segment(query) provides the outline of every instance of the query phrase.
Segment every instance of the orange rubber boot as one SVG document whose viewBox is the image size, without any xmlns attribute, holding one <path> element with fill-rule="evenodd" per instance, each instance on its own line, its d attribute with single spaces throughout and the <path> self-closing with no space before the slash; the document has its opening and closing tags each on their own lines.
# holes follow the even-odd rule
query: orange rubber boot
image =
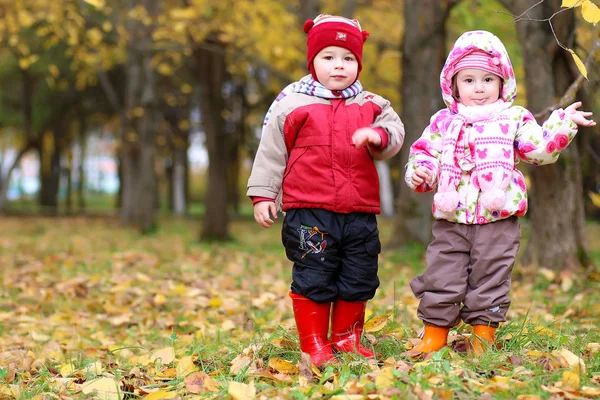
<svg viewBox="0 0 600 400">
<path fill-rule="evenodd" d="M 300 342 L 300 347 L 302 351 L 309 354 L 313 363 L 318 366 L 320 366 L 330 361 L 336 360 L 332 350 L 332 346 L 327 336 L 328 334 L 331 303 L 317 303 L 301 295 L 296 294 L 289 292 L 293 302 L 293 309 Z"/>
<path fill-rule="evenodd" d="M 447 340 L 450 328 L 439 327 L 430 325 L 425 325 L 424 335 L 422 340 L 411 350 L 425 353 L 429 353 L 437 351 L 447 345 Z"/>
<path fill-rule="evenodd" d="M 473 335 L 469 341 L 469 348 L 473 354 L 482 354 L 486 349 L 494 344 L 495 340 L 495 334 L 496 328 L 486 325 L 473 325 Z"/>
<path fill-rule="evenodd" d="M 368 358 L 374 358 L 374 353 L 361 345 L 360 340 L 363 330 L 366 305 L 367 301 L 357 302 L 348 302 L 338 299 L 333 304 L 331 341 L 335 350 L 341 352 L 356 353 Z"/>
</svg>

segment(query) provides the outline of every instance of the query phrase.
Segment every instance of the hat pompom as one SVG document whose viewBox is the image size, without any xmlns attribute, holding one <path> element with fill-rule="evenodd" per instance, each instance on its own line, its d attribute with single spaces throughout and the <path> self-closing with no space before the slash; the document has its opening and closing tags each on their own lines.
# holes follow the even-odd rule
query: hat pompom
<svg viewBox="0 0 600 400">
<path fill-rule="evenodd" d="M 307 20 L 306 20 L 303 26 L 303 29 L 305 33 L 308 33 L 310 30 L 314 25 L 314 20 L 309 20 L 311 19 Z"/>
<path fill-rule="evenodd" d="M 434 199 L 435 208 L 443 212 L 451 212 L 455 210 L 458 206 L 458 193 L 455 191 L 450 191 L 448 192 L 439 192 L 435 194 Z"/>
<path fill-rule="evenodd" d="M 504 205 L 505 201 L 505 192 L 498 188 L 494 188 L 484 192 L 483 193 L 480 198 L 481 203 L 487 210 L 492 211 L 497 211 L 501 209 Z"/>
<path fill-rule="evenodd" d="M 362 31 L 363 43 L 366 42 L 367 39 L 370 35 L 370 33 L 366 31 L 362 30 L 364 31 Z"/>
</svg>

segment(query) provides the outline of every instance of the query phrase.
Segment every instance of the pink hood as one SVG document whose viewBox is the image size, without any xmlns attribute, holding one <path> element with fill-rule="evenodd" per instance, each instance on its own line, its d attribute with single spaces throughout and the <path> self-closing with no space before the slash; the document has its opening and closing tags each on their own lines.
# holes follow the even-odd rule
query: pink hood
<svg viewBox="0 0 600 400">
<path fill-rule="evenodd" d="M 496 64 L 499 61 L 504 80 L 501 98 L 510 104 L 515 100 L 517 90 L 516 82 L 512 65 L 507 52 L 501 40 L 490 32 L 479 30 L 481 31 L 470 31 L 463 34 L 458 38 L 450 52 L 440 75 L 440 82 L 443 100 L 448 107 L 453 113 L 457 113 L 457 105 L 452 95 L 452 79 L 456 63 L 464 56 L 474 51 L 484 51 L 492 56 L 491 61 L 496 57 Z"/>
</svg>

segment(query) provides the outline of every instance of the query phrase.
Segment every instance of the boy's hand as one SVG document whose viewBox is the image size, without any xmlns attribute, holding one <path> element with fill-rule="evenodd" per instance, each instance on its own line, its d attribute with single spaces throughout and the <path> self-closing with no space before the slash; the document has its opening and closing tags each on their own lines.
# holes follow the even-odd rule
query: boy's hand
<svg viewBox="0 0 600 400">
<path fill-rule="evenodd" d="M 416 187 L 420 186 L 421 184 L 426 183 L 431 186 L 433 181 L 433 175 L 432 171 L 428 168 L 424 166 L 419 166 L 413 173 L 411 179 L 411 183 Z"/>
<path fill-rule="evenodd" d="M 365 128 L 361 128 L 356 130 L 352 136 L 352 141 L 355 147 L 360 147 L 364 146 L 368 144 L 372 145 L 373 147 L 377 147 L 381 146 L 381 137 L 379 133 L 375 130 L 366 126 Z"/>
<path fill-rule="evenodd" d="M 586 119 L 586 117 L 591 116 L 593 112 L 586 112 L 576 110 L 583 104 L 580 102 L 575 102 L 564 109 L 566 117 L 567 117 L 578 125 L 585 126 L 596 126 L 596 121 Z"/>
<path fill-rule="evenodd" d="M 271 214 L 276 220 L 277 216 L 277 211 L 276 207 L 275 202 L 269 201 L 263 201 L 255 204 L 254 207 L 254 217 L 257 223 L 261 226 L 265 228 L 269 228 L 275 223 L 271 218 Z"/>
</svg>

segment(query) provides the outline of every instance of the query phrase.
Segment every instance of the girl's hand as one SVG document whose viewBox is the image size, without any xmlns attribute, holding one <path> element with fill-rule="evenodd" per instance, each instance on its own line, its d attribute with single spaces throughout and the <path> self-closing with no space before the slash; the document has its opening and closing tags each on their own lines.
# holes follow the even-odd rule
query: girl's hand
<svg viewBox="0 0 600 400">
<path fill-rule="evenodd" d="M 424 166 L 419 166 L 413 173 L 411 179 L 411 183 L 416 187 L 420 186 L 421 184 L 426 183 L 431 186 L 433 181 L 433 175 L 432 171 L 428 168 Z"/>
<path fill-rule="evenodd" d="M 576 110 L 583 104 L 580 102 L 575 102 L 564 109 L 566 117 L 567 117 L 578 125 L 585 126 L 596 126 L 596 121 L 585 119 L 593 114 L 591 112 L 586 112 Z"/>
<path fill-rule="evenodd" d="M 355 147 L 360 147 L 364 146 L 368 144 L 376 148 L 380 146 L 382 141 L 381 137 L 377 131 L 371 128 L 367 127 L 365 128 L 361 128 L 356 130 L 352 136 L 352 141 Z"/>
<path fill-rule="evenodd" d="M 277 211 L 276 207 L 275 202 L 269 201 L 262 201 L 254 204 L 254 217 L 257 223 L 261 226 L 265 228 L 270 228 L 274 223 L 273 219 L 271 219 L 271 214 L 276 220 L 277 216 Z"/>
</svg>

